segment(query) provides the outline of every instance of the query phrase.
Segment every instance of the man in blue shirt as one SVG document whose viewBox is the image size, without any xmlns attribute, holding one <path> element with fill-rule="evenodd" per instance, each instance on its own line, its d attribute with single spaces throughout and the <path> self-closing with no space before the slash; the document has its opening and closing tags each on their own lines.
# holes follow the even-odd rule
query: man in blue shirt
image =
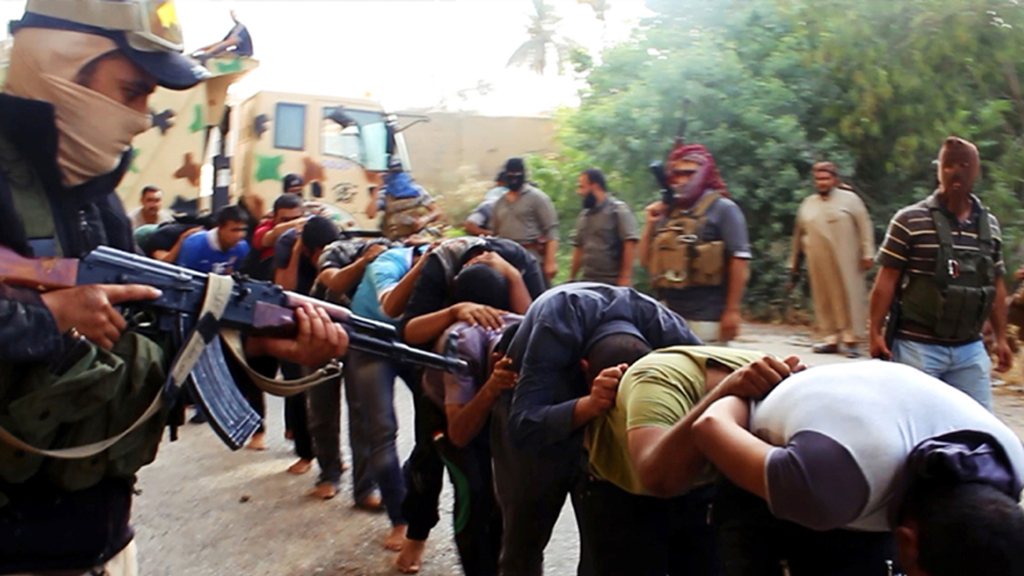
<svg viewBox="0 0 1024 576">
<path fill-rule="evenodd" d="M 387 549 L 400 550 L 407 531 L 407 522 L 402 513 L 402 504 L 406 490 L 396 446 L 397 422 L 394 411 L 394 381 L 397 376 L 411 386 L 416 386 L 417 374 L 411 366 L 352 350 L 345 363 L 343 375 L 351 425 L 350 438 L 353 461 L 353 496 L 358 508 L 380 508 L 381 500 L 394 528 L 383 543 Z M 383 252 L 367 265 L 361 281 L 352 300 L 351 311 L 361 316 L 396 325 L 397 319 L 403 312 L 425 261 L 420 255 L 425 247 L 398 247 Z M 375 484 L 381 493 L 379 501 L 373 494 Z M 320 484 L 323 490 L 331 491 L 331 484 Z"/>
<path fill-rule="evenodd" d="M 178 265 L 205 273 L 230 274 L 234 272 L 249 252 L 249 245 L 244 239 L 247 232 L 245 217 L 240 207 L 232 205 L 221 208 L 216 214 L 216 227 L 205 233 L 194 234 L 183 241 L 177 261 Z"/>
<path fill-rule="evenodd" d="M 580 528 L 581 550 L 580 574 L 590 574 L 588 524 L 580 515 L 579 499 L 582 494 L 586 456 L 583 447 L 583 426 L 613 406 L 618 382 L 628 365 L 651 350 L 679 344 L 700 344 L 683 319 L 649 297 L 629 288 L 590 283 L 573 283 L 550 289 L 533 302 L 507 352 L 519 377 L 511 395 L 507 393 L 494 407 L 491 444 L 494 461 L 495 483 L 505 527 L 500 565 L 502 575 L 541 574 L 544 550 L 568 493 L 572 495 Z"/>
</svg>

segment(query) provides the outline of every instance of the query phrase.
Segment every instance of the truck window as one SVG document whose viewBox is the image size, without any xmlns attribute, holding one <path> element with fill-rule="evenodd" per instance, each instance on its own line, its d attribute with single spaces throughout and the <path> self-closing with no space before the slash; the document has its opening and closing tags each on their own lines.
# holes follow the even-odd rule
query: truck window
<svg viewBox="0 0 1024 576">
<path fill-rule="evenodd" d="M 384 115 L 380 112 L 344 109 L 345 115 L 352 119 L 356 124 L 345 127 L 328 118 L 334 111 L 334 107 L 324 107 L 321 123 L 321 153 L 324 155 L 345 158 L 355 162 L 372 171 L 384 171 L 387 167 L 387 130 Z"/>
<path fill-rule="evenodd" d="M 274 144 L 275 148 L 294 150 L 304 150 L 304 146 L 306 107 L 305 105 L 281 102 L 276 104 L 276 109 L 274 121 Z"/>
</svg>

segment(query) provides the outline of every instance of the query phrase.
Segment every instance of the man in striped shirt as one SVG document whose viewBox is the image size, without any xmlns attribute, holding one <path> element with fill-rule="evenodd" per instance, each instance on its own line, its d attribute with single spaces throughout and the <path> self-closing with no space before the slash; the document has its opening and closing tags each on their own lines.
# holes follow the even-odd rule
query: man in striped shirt
<svg viewBox="0 0 1024 576">
<path fill-rule="evenodd" d="M 997 371 L 1006 371 L 1012 364 L 1012 355 L 1006 340 L 1006 292 L 999 223 L 971 191 L 981 168 L 977 148 L 971 143 L 956 137 L 949 137 L 940 151 L 938 172 L 939 188 L 929 198 L 900 210 L 893 219 L 877 258 L 882 267 L 875 281 L 870 300 L 870 338 L 872 356 L 909 364 L 965 392 L 991 410 L 990 370 L 992 362 L 981 340 L 981 329 L 986 318 L 990 319 L 996 337 Z M 898 319 L 891 351 L 884 338 L 885 318 L 900 287 Z"/>
</svg>

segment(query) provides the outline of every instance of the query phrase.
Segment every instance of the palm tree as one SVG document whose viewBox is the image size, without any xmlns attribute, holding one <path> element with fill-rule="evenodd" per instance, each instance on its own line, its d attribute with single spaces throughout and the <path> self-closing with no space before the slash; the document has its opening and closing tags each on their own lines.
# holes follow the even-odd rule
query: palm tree
<svg viewBox="0 0 1024 576">
<path fill-rule="evenodd" d="M 533 0 L 535 14 L 531 15 L 531 21 L 527 28 L 529 38 L 511 56 L 506 66 L 527 66 L 538 74 L 543 75 L 548 66 L 550 52 L 556 56 L 559 74 L 563 71 L 565 64 L 569 62 L 573 51 L 579 44 L 558 34 L 556 28 L 561 19 L 555 14 L 554 9 L 543 0 Z"/>
<path fill-rule="evenodd" d="M 587 4 L 591 6 L 595 13 L 595 16 L 598 20 L 605 21 L 605 12 L 610 8 L 610 2 L 607 0 L 577 0 L 579 4 Z"/>
</svg>

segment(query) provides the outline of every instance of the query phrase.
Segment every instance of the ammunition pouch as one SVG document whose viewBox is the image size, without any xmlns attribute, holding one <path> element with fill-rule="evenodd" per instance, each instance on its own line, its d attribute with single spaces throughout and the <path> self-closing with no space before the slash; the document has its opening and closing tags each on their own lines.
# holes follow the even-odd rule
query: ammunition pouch
<svg viewBox="0 0 1024 576">
<path fill-rule="evenodd" d="M 681 211 L 670 215 L 655 233 L 651 246 L 650 269 L 653 285 L 658 288 L 679 289 L 700 286 L 719 286 L 725 283 L 725 272 L 726 254 L 724 241 L 701 242 L 701 237 L 706 219 L 706 211 L 721 195 L 711 192 L 691 211 Z"/>
<path fill-rule="evenodd" d="M 136 333 L 128 332 L 119 339 L 112 351 L 106 351 L 83 340 L 76 346 L 84 346 L 84 353 L 62 374 L 54 374 L 47 363 L 22 364 L 0 363 L 0 427 L 40 451 L 32 452 L 9 442 L 0 442 L 0 478 L 9 483 L 25 482 L 39 475 L 53 485 L 68 491 L 80 490 L 92 486 L 105 477 L 132 479 L 137 471 L 155 458 L 168 411 L 164 406 L 152 417 L 138 423 L 162 393 L 165 380 L 164 354 L 156 343 Z M 102 452 L 80 458 L 58 458 L 45 455 L 42 451 L 56 451 L 98 443 L 116 436 L 134 425 L 133 429 Z"/>
<path fill-rule="evenodd" d="M 909 321 L 931 330 L 938 338 L 955 341 L 969 340 L 978 338 L 995 302 L 995 268 L 992 256 L 993 244 L 987 210 L 982 208 L 979 223 L 979 250 L 958 250 L 954 248 L 949 220 L 936 206 L 929 206 L 936 227 L 939 243 L 934 276 L 909 275 L 900 298 L 901 321 Z"/>
</svg>

